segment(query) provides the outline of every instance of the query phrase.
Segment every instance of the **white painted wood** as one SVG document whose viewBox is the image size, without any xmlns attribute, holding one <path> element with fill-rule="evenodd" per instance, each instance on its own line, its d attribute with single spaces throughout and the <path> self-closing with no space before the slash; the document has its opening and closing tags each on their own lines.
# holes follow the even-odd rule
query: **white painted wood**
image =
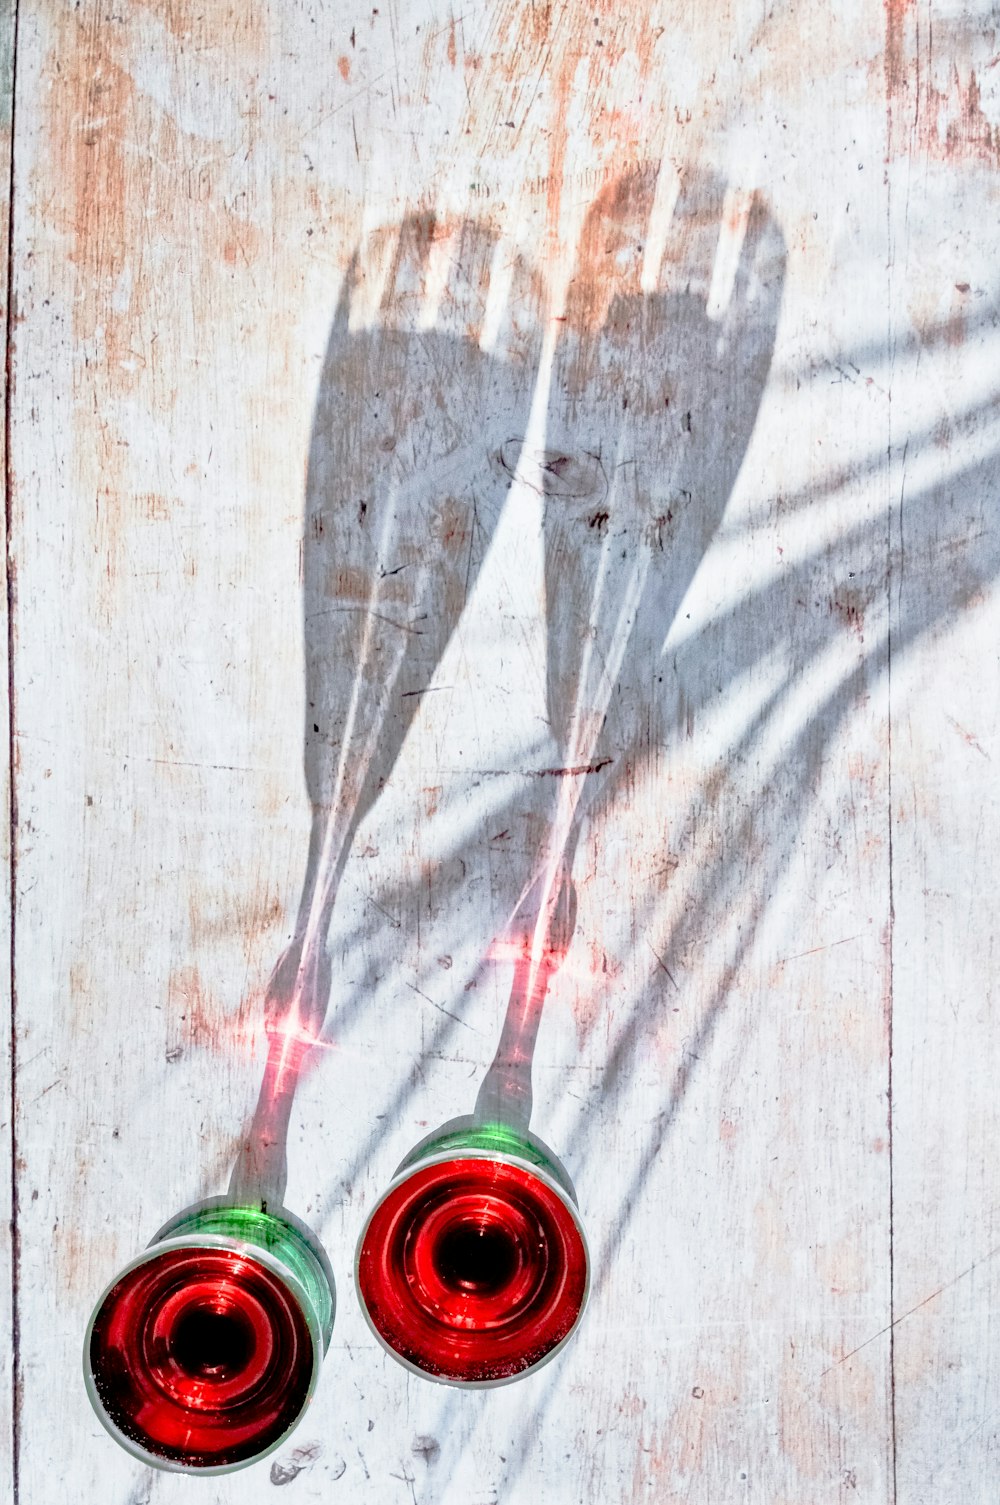
<svg viewBox="0 0 1000 1505">
<path fill-rule="evenodd" d="M 987 786 L 990 722 L 976 713 L 994 599 L 941 488 L 968 463 L 988 528 L 992 328 L 986 319 L 948 346 L 953 254 L 990 308 L 989 246 L 970 247 L 994 191 L 985 163 L 965 168 L 960 213 L 941 242 L 955 165 L 907 139 L 908 33 L 922 9 L 855 5 L 804 19 L 799 6 L 665 7 L 443 5 L 184 7 L 88 0 L 77 9 L 22 3 L 18 52 L 13 425 L 17 794 L 17 999 L 23 1396 L 20 1501 L 252 1501 L 287 1481 L 300 1499 L 483 1503 L 514 1498 L 768 1502 L 989 1499 L 989 1295 L 977 1272 L 911 1318 L 903 1313 L 989 1250 L 991 1112 L 985 945 L 967 947 L 961 995 L 936 986 L 977 887 L 976 929 L 989 936 Z M 292 1113 L 287 1204 L 318 1228 L 338 1274 L 338 1322 L 314 1406 L 277 1460 L 201 1485 L 141 1468 L 113 1446 L 90 1411 L 78 1371 L 83 1328 L 100 1288 L 174 1210 L 226 1185 L 264 1066 L 264 987 L 295 923 L 311 822 L 302 776 L 305 697 L 301 572 L 320 556 L 303 507 L 381 500 L 419 450 L 418 495 L 432 505 L 439 445 L 464 452 L 447 494 L 484 503 L 506 486 L 480 454 L 490 419 L 467 377 L 478 349 L 498 372 L 515 349 L 556 378 L 523 415 L 527 455 L 461 617 L 379 798 L 354 834 L 329 931 L 333 994 L 323 1042 Z M 616 400 L 631 380 L 643 401 L 659 379 L 692 393 L 689 465 L 704 518 L 761 402 L 740 473 L 694 577 L 626 652 L 603 738 L 612 761 L 578 838 L 576 933 L 545 1010 L 534 1062 L 535 1129 L 567 1160 L 595 1254 L 596 1290 L 578 1338 L 549 1368 L 503 1391 L 461 1395 L 420 1382 L 383 1356 L 360 1316 L 350 1274 L 357 1231 L 406 1149 L 438 1122 L 470 1109 L 499 1032 L 511 967 L 498 936 L 528 877 L 562 745 L 547 720 L 544 546 L 537 449 L 632 462 L 654 537 L 668 467 L 687 440 Z M 356 353 L 388 326 L 441 353 L 436 371 L 396 382 L 397 425 L 381 437 Z M 756 203 L 780 231 L 785 274 L 769 372 L 754 371 L 770 317 L 743 287 L 741 249 L 762 232 Z M 578 571 L 550 630 L 571 665 L 584 552 L 571 544 L 549 592 Z M 339 399 L 315 407 L 336 308 L 346 313 Z M 435 211 L 426 261 L 397 260 L 402 226 Z M 610 287 L 630 297 L 642 343 L 606 331 Z M 959 602 L 933 562 L 954 546 L 976 588 Z M 562 398 L 570 336 L 591 366 L 575 403 Z M 682 512 L 660 572 L 692 547 Z M 322 434 L 330 479 L 306 460 Z M 592 711 L 607 686 L 580 673 Z M 948 1454 L 965 1425 L 978 1452 Z M 897 536 L 915 513 L 916 556 Z M 923 888 L 942 891 L 937 931 Z"/>
<path fill-rule="evenodd" d="M 897 1470 L 899 1498 L 917 1505 L 943 1500 L 992 1501 L 1000 1478 L 1000 1421 L 995 1400 L 1000 1356 L 996 1324 L 999 1236 L 996 1161 L 996 1081 L 1000 1065 L 995 1017 L 993 868 L 1000 828 L 996 790 L 998 573 L 996 376 L 997 326 L 995 136 L 1000 100 L 988 66 L 997 18 L 983 6 L 958 9 L 928 36 L 922 11 L 899 19 L 900 74 L 892 99 L 900 119 L 891 177 L 894 343 L 892 564 L 893 656 L 892 834 L 894 879 L 893 972 L 893 1225 Z"/>
<path fill-rule="evenodd" d="M 14 1169 L 14 1145 L 12 1104 L 14 1075 L 11 1058 L 11 947 L 10 756 L 9 686 L 5 678 L 0 689 L 0 735 L 7 743 L 0 757 L 0 807 L 6 812 L 0 844 L 0 994 L 0 1054 L 5 1063 L 0 1100 L 0 1156 L 5 1170 L 0 1178 L 0 1226 L 4 1231 L 0 1243 L 0 1309 L 4 1312 L 0 1362 L 0 1497 L 9 1498 L 13 1488 L 15 1352 L 12 1291 L 14 1261 L 12 1203 L 14 1177 L 6 1172 Z M 11 125 L 14 48 L 14 13 L 9 5 L 0 6 L 0 221 L 9 237 Z M 0 640 L 7 641 L 7 560 L 5 551 L 0 589 Z M 0 315 L 6 330 L 8 313 L 7 255 L 0 255 Z M 6 423 L 0 444 L 6 500 Z M 6 364 L 0 382 L 6 414 Z"/>
</svg>

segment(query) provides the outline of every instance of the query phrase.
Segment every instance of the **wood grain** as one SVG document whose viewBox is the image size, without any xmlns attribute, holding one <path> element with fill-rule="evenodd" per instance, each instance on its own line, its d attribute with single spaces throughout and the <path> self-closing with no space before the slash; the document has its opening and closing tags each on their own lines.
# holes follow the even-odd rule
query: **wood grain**
<svg viewBox="0 0 1000 1505">
<path fill-rule="evenodd" d="M 994 1002 L 992 868 L 1000 828 L 991 762 L 996 760 L 997 587 L 996 275 L 992 235 L 969 234 L 972 218 L 992 225 L 996 220 L 995 128 L 998 100 L 988 65 L 996 19 L 972 6 L 929 37 L 920 11 L 901 22 L 900 40 L 912 126 L 890 175 L 894 367 L 891 512 L 893 711 L 891 835 L 893 846 L 893 1256 L 898 1496 L 920 1504 L 945 1499 L 992 1500 L 1000 1477 L 1000 1419 L 994 1399 L 1000 1353 L 993 1320 L 998 1288 L 997 1248 L 1000 1243 L 994 1139 L 998 1061 Z"/>
<path fill-rule="evenodd" d="M 15 1204 L 19 1169 L 14 1122 L 16 1090 L 12 1045 L 11 820 L 7 818 L 0 841 L 0 888 L 3 894 L 0 915 L 0 1019 L 0 1051 L 9 1066 L 4 1075 L 0 1111 L 0 1155 L 13 1174 L 4 1176 L 0 1199 L 0 1224 L 6 1232 L 0 1243 L 0 1308 L 4 1313 L 4 1335 L 0 1348 L 0 1490 L 6 1498 L 11 1495 L 16 1464 L 18 1375 L 17 1358 L 19 1318 L 15 1290 L 17 1254 Z M 5 229 L 4 245 L 9 247 L 11 228 L 11 161 L 14 79 L 15 12 L 9 4 L 0 6 L 0 223 Z M 0 729 L 7 748 L 0 757 L 0 807 L 11 814 L 9 682 L 5 679 L 0 689 Z M 4 423 L 0 447 L 6 511 L 10 501 L 7 456 L 8 370 L 5 360 L 2 379 Z M 8 255 L 0 254 L 0 309 L 5 336 L 9 336 L 12 314 L 8 297 Z M 0 641 L 8 638 L 7 552 L 5 548 L 0 591 Z"/>
</svg>

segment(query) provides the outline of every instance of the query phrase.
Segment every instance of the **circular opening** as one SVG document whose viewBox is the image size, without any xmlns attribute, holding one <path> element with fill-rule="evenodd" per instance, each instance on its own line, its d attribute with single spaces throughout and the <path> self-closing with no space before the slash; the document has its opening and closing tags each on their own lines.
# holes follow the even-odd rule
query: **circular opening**
<svg viewBox="0 0 1000 1505">
<path fill-rule="evenodd" d="M 492 1294 L 499 1291 L 511 1281 L 517 1265 L 516 1243 L 505 1228 L 461 1224 L 444 1232 L 438 1246 L 436 1263 L 440 1277 L 448 1286 L 478 1295 Z"/>
<path fill-rule="evenodd" d="M 192 1377 L 227 1377 L 236 1375 L 245 1368 L 254 1350 L 253 1332 L 244 1319 L 234 1312 L 221 1312 L 207 1307 L 193 1307 L 180 1316 L 170 1339 L 170 1352 L 181 1368 Z"/>
<path fill-rule="evenodd" d="M 194 1469 L 238 1467 L 269 1450 L 293 1425 L 310 1395 L 317 1359 L 309 1315 L 283 1277 L 243 1249 L 193 1245 L 164 1248 L 133 1264 L 104 1296 L 93 1318 L 87 1356 L 97 1413 L 121 1440 L 148 1459 Z"/>
<path fill-rule="evenodd" d="M 362 1235 L 357 1262 L 358 1291 L 372 1328 L 395 1354 L 422 1372 L 457 1383 L 488 1384 L 510 1379 L 537 1366 L 567 1338 L 580 1317 L 588 1285 L 588 1256 L 576 1214 L 555 1187 L 526 1164 L 499 1156 L 458 1155 L 405 1172 L 376 1207 Z"/>
</svg>

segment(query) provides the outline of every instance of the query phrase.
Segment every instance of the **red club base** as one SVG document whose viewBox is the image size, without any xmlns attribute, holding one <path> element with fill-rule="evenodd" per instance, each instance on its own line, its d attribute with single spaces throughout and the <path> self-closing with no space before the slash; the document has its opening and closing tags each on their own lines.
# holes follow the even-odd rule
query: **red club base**
<svg viewBox="0 0 1000 1505">
<path fill-rule="evenodd" d="M 147 1463 L 177 1470 L 220 1473 L 251 1463 L 273 1449 L 295 1425 L 312 1392 L 319 1371 L 324 1337 L 306 1290 L 276 1255 L 231 1237 L 202 1233 L 196 1241 L 181 1236 L 160 1241 L 126 1268 L 100 1300 L 91 1321 L 84 1354 L 88 1388 L 100 1419 L 124 1447 Z"/>
<path fill-rule="evenodd" d="M 565 1343 L 582 1315 L 589 1284 L 588 1252 L 577 1215 L 562 1187 L 543 1169 L 514 1156 L 469 1152 L 426 1160 L 403 1172 L 376 1207 L 362 1233 L 357 1258 L 357 1283 L 364 1310 L 375 1333 L 397 1359 L 430 1378 L 465 1386 L 495 1385 L 516 1379 L 535 1369 Z"/>
</svg>

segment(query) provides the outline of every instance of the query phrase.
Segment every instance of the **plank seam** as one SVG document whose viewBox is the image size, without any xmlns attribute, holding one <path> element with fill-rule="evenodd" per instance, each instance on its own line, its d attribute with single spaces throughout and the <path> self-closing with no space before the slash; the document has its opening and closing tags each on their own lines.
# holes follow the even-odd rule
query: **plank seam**
<svg viewBox="0 0 1000 1505">
<path fill-rule="evenodd" d="M 886 1037 L 887 1059 L 887 1130 L 889 1197 L 889 1324 L 890 1439 L 892 1462 L 892 1505 L 897 1505 L 898 1492 L 897 1469 L 897 1410 L 895 1356 L 895 1278 L 894 1267 L 895 1241 L 893 1109 L 894 991 L 894 928 L 895 924 L 893 826 L 893 713 L 892 690 L 893 619 L 894 615 L 893 589 L 898 587 L 893 566 L 894 506 L 891 488 L 888 499 L 886 554 L 887 572 L 886 694 L 887 730 L 887 848 L 888 870 L 887 1003 Z M 891 187 L 887 195 L 889 248 L 888 267 L 889 308 L 889 369 L 887 426 L 888 430 L 887 466 L 890 488 L 893 472 L 892 384 L 895 356 L 893 316 L 893 268 Z M 904 443 L 901 465 L 899 501 L 899 531 L 902 544 L 902 493 L 906 448 Z"/>
<path fill-rule="evenodd" d="M 14 570 L 12 554 L 13 472 L 11 453 L 14 302 L 14 201 L 19 0 L 14 0 L 12 27 L 10 151 L 8 187 L 7 260 L 7 299 L 5 329 L 4 452 L 6 601 L 7 605 L 9 811 L 9 888 L 10 1082 L 11 1150 L 10 1177 L 11 1205 L 11 1323 L 12 1373 L 11 1460 L 13 1505 L 20 1505 L 20 1421 L 23 1398 L 20 1341 L 19 1289 L 20 1271 L 20 1241 L 17 1164 L 17 1024 L 15 959 L 17 795 L 15 777 L 14 656 Z"/>
<path fill-rule="evenodd" d="M 889 904 L 888 927 L 887 1076 L 887 1128 L 889 1192 L 889 1348 L 890 1414 L 892 1461 L 892 1502 L 896 1505 L 897 1495 L 895 1332 L 894 1222 L 893 1074 L 894 948 L 893 788 L 892 769 L 892 582 L 891 544 L 892 538 L 892 507 L 890 501 L 889 536 L 890 549 L 888 587 L 889 623 L 887 637 L 887 717 L 888 721 L 887 752 L 888 836 L 888 892 Z"/>
</svg>

